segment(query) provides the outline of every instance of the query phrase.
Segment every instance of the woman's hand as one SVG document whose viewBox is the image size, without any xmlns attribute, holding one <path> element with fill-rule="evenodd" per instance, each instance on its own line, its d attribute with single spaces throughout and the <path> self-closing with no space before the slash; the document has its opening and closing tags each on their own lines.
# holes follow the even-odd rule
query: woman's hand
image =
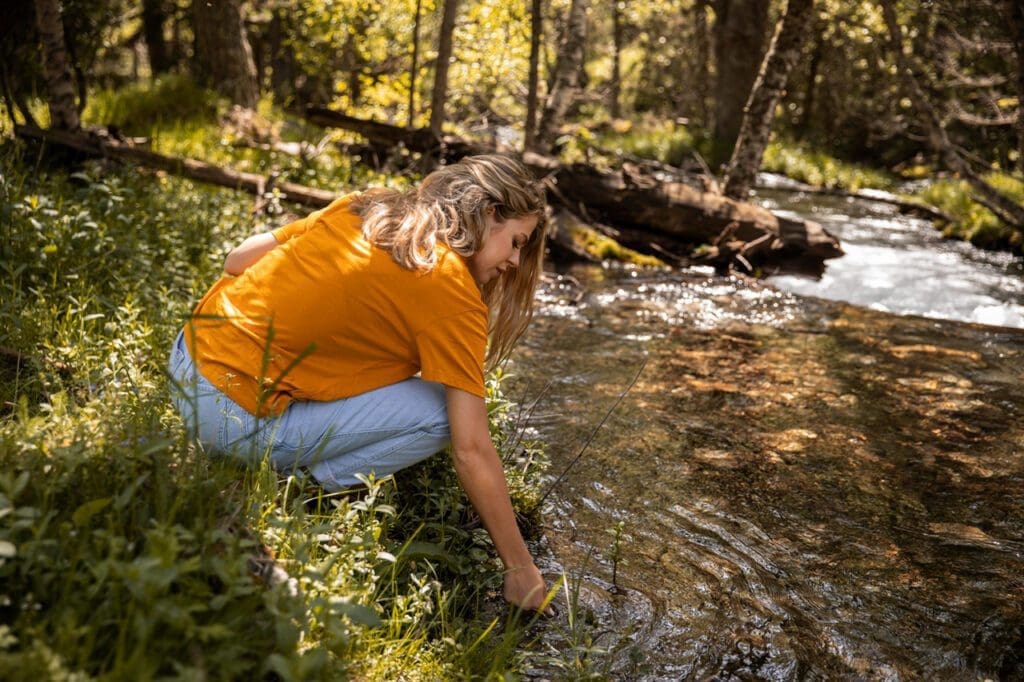
<svg viewBox="0 0 1024 682">
<path fill-rule="evenodd" d="M 525 609 L 538 610 L 546 596 L 545 583 L 531 556 L 518 528 L 509 495 L 501 461 L 490 439 L 485 399 L 451 387 L 447 387 L 447 409 L 451 433 L 453 463 L 460 482 L 490 535 L 505 568 L 504 595 L 506 600 Z"/>
<path fill-rule="evenodd" d="M 532 563 L 527 566 L 512 567 L 506 570 L 504 581 L 504 597 L 508 602 L 525 610 L 538 611 L 547 595 L 547 588 L 539 569 Z"/>
</svg>

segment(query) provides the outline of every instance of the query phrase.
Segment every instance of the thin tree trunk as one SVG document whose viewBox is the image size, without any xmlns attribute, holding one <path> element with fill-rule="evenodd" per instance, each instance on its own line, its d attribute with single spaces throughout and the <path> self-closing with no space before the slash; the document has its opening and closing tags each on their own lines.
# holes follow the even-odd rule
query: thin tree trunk
<svg viewBox="0 0 1024 682">
<path fill-rule="evenodd" d="M 8 65 L 6 61 L 0 59 L 0 81 L 2 81 L 5 102 L 7 102 L 10 117 L 13 124 L 17 123 L 15 116 L 15 106 L 20 111 L 27 125 L 34 127 L 38 127 L 29 107 L 23 96 L 17 89 L 13 83 L 8 69 Z"/>
<path fill-rule="evenodd" d="M 576 99 L 583 82 L 583 60 L 586 37 L 588 0 L 572 0 L 565 35 L 558 54 L 554 71 L 553 81 L 541 119 L 537 135 L 538 149 L 550 150 L 568 111 Z"/>
<path fill-rule="evenodd" d="M 531 0 L 531 31 L 528 82 L 527 107 L 524 135 L 524 149 L 528 151 L 534 151 L 536 147 L 536 119 L 538 104 L 539 69 L 542 29 L 542 0 Z"/>
<path fill-rule="evenodd" d="M 710 116 L 707 105 L 710 79 L 709 75 L 710 41 L 707 17 L 708 0 L 696 0 L 693 7 L 693 15 L 696 60 L 695 81 L 698 113 L 701 118 L 702 125 L 706 128 L 710 122 Z"/>
<path fill-rule="evenodd" d="M 194 34 L 194 46 L 193 69 L 197 79 L 200 83 L 226 95 L 235 103 L 248 108 L 255 107 L 258 97 L 258 85 L 253 57 L 242 18 L 240 0 L 192 0 L 192 22 Z"/>
<path fill-rule="evenodd" d="M 621 62 L 621 54 L 623 38 L 623 29 L 621 12 L 619 5 L 621 1 L 624 5 L 626 0 L 611 0 L 613 29 L 613 47 L 612 72 L 610 86 L 610 113 L 613 118 L 620 118 Z"/>
<path fill-rule="evenodd" d="M 413 37 L 413 48 L 411 57 L 409 94 L 408 107 L 408 122 L 407 127 L 411 129 L 415 124 L 415 116 L 416 112 L 415 103 L 415 95 L 417 83 L 417 74 L 419 66 L 420 32 L 422 0 L 416 0 Z"/>
<path fill-rule="evenodd" d="M 947 134 L 944 124 L 916 78 L 910 59 L 904 52 L 901 30 L 891 0 L 880 0 L 884 19 L 889 33 L 890 47 L 895 57 L 901 82 L 919 114 L 928 134 L 929 143 L 939 155 L 943 165 L 966 180 L 979 193 L 979 201 L 987 207 L 1002 221 L 1016 230 L 1024 232 L 1024 208 L 1008 198 L 982 179 L 959 153 Z"/>
<path fill-rule="evenodd" d="M 166 41 L 164 37 L 164 27 L 167 17 L 165 5 L 165 0 L 142 0 L 142 12 L 143 32 L 152 75 L 162 74 L 170 70 L 172 62 Z"/>
<path fill-rule="evenodd" d="M 1012 40 L 1017 59 L 1017 77 L 1016 81 L 1017 97 L 1017 116 L 1016 125 L 1018 148 L 1018 155 L 1017 162 L 1018 170 L 1024 173 L 1024 7 L 1019 0 L 1003 0 L 1003 7 L 1009 26 Z"/>
<path fill-rule="evenodd" d="M 814 14 L 814 0 L 788 0 L 786 12 L 777 29 L 749 98 L 739 135 L 726 173 L 725 194 L 730 197 L 739 199 L 745 197 L 753 183 L 769 139 L 775 108 L 784 93 L 789 74 L 798 60 Z"/>
<path fill-rule="evenodd" d="M 52 127 L 57 129 L 74 131 L 80 128 L 79 112 L 76 105 L 72 73 L 67 53 L 59 0 L 35 0 L 36 17 L 44 54 L 44 68 L 46 76 L 46 92 Z"/>
<path fill-rule="evenodd" d="M 812 124 L 817 90 L 817 78 L 823 56 L 825 27 L 823 21 L 819 20 L 814 23 L 812 30 L 815 40 L 808 71 L 807 87 L 805 92 L 801 116 L 797 132 L 801 139 L 805 137 Z"/>
<path fill-rule="evenodd" d="M 769 0 L 715 0 L 714 48 L 717 73 L 714 96 L 715 102 L 715 119 L 712 144 L 712 163 L 717 165 L 728 161 L 742 125 L 744 106 L 748 99 L 762 63 L 768 34 L 768 20 Z"/>
<path fill-rule="evenodd" d="M 447 96 L 448 74 L 453 48 L 453 36 L 457 10 L 458 0 L 444 0 L 442 20 L 439 37 L 438 52 L 435 69 L 435 76 L 432 96 L 429 128 L 436 136 L 440 137 L 445 117 L 445 104 Z"/>
<path fill-rule="evenodd" d="M 274 7 L 267 31 L 267 47 L 271 72 L 270 77 L 270 87 L 276 101 L 286 103 L 292 99 L 296 91 L 296 78 L 297 70 L 291 48 L 286 43 L 286 32 L 287 20 L 284 9 L 280 7 Z"/>
</svg>

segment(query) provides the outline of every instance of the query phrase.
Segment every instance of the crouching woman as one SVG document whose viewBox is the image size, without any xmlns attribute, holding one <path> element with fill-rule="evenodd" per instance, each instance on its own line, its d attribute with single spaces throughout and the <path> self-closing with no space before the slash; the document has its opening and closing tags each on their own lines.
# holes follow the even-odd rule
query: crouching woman
<svg viewBox="0 0 1024 682">
<path fill-rule="evenodd" d="M 528 325 L 543 255 L 545 191 L 517 160 L 498 155 L 470 157 L 429 174 L 417 188 L 406 193 L 375 189 L 342 197 L 324 209 L 274 231 L 250 237 L 228 255 L 224 276 L 206 293 L 174 343 L 170 363 L 177 408 L 206 450 L 257 459 L 266 456 L 279 471 L 304 467 L 328 491 L 358 484 L 357 474 L 384 476 L 420 461 L 450 444 L 457 476 L 493 540 L 505 569 L 504 598 L 529 610 L 541 606 L 546 587 L 517 527 L 499 455 L 490 439 L 484 396 L 484 370 L 503 361 Z"/>
</svg>

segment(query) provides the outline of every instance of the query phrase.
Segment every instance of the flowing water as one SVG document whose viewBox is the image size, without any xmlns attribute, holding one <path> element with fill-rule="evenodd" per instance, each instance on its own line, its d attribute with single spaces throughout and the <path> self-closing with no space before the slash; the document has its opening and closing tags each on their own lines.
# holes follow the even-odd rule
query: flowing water
<svg viewBox="0 0 1024 682">
<path fill-rule="evenodd" d="M 896 315 L 697 272 L 618 272 L 589 267 L 570 270 L 580 285 L 553 285 L 513 366 L 513 397 L 540 398 L 528 423 L 552 452 L 552 478 L 565 469 L 645 361 L 639 380 L 549 498 L 546 533 L 548 577 L 565 574 L 573 618 L 561 615 L 540 645 L 561 652 L 548 667 L 532 671 L 538 680 L 595 672 L 626 680 L 729 679 L 1024 679 L 1024 331 Z"/>
<path fill-rule="evenodd" d="M 757 203 L 783 215 L 814 219 L 841 240 L 846 255 L 840 259 L 827 261 L 825 274 L 818 280 L 793 276 L 772 277 L 768 280 L 779 288 L 796 293 L 849 302 L 889 312 L 1024 328 L 1024 261 L 1007 253 L 980 250 L 962 241 L 944 240 L 928 221 L 900 215 L 894 205 L 850 198 L 767 189 L 758 191 Z M 762 173 L 758 181 L 770 185 L 800 187 L 799 183 Z"/>
</svg>

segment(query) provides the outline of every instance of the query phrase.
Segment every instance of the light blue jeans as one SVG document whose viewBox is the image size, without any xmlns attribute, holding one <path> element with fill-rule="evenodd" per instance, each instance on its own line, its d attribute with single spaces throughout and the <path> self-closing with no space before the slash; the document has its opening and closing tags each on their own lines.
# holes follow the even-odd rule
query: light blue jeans
<svg viewBox="0 0 1024 682">
<path fill-rule="evenodd" d="M 325 489 L 332 491 L 360 484 L 355 474 L 373 475 L 379 478 L 421 461 L 447 446 L 450 436 L 443 385 L 412 378 L 349 398 L 329 402 L 295 401 L 279 416 L 256 418 L 215 387 L 197 371 L 180 332 L 173 345 L 169 362 L 173 401 L 194 438 L 209 452 L 230 455 L 251 463 L 267 458 L 276 469 L 289 472 L 304 466 Z"/>
</svg>

